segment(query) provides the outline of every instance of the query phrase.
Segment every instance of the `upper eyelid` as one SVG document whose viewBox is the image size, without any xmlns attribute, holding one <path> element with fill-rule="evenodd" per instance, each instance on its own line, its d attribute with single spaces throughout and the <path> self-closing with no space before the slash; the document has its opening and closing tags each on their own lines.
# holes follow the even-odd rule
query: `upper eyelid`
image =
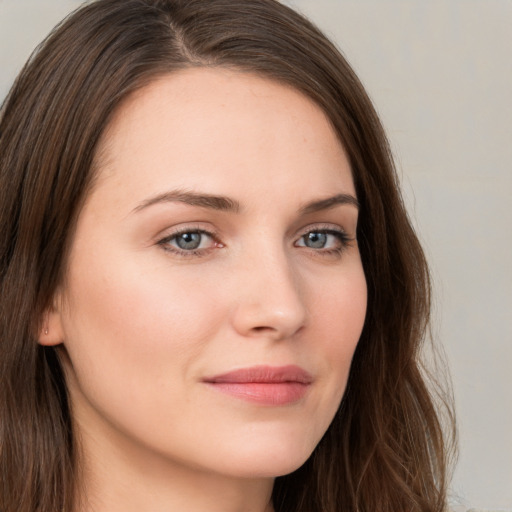
<svg viewBox="0 0 512 512">
<path fill-rule="evenodd" d="M 210 236 L 218 241 L 221 237 L 218 230 L 210 228 L 206 228 L 196 223 L 189 225 L 184 225 L 183 227 L 169 228 L 161 234 L 157 235 L 156 239 L 161 240 L 169 239 L 180 234 L 196 232 Z M 331 223 L 319 223 L 315 224 L 310 224 L 299 229 L 297 229 L 292 237 L 301 237 L 310 232 L 315 231 L 321 231 L 339 233 L 343 234 L 349 237 L 349 232 L 343 227 L 337 224 Z"/>
<path fill-rule="evenodd" d="M 155 241 L 156 245 L 164 246 L 180 235 L 188 233 L 199 233 L 203 235 L 208 236 L 214 242 L 218 244 L 222 244 L 219 237 L 214 230 L 206 229 L 202 227 L 196 226 L 184 226 L 186 227 L 165 230 L 155 237 Z M 181 249 L 175 247 L 176 251 L 180 251 Z M 203 250 L 202 248 L 197 250 Z"/>
<path fill-rule="evenodd" d="M 331 223 L 319 223 L 310 225 L 309 225 L 297 231 L 299 237 L 301 237 L 308 233 L 316 231 L 322 232 L 326 232 L 339 233 L 350 237 L 349 232 L 343 227 L 339 225 Z"/>
<path fill-rule="evenodd" d="M 334 236 L 338 238 L 342 244 L 348 243 L 354 240 L 356 238 L 351 237 L 346 231 L 342 229 L 324 228 L 316 228 L 312 229 L 309 229 L 305 231 L 299 236 L 295 239 L 294 244 L 296 243 L 310 233 L 323 233 L 329 235 Z"/>
<path fill-rule="evenodd" d="M 180 228 L 181 225 L 174 227 L 167 228 L 161 231 L 155 237 L 155 239 L 160 240 L 171 238 L 179 235 L 185 233 L 190 233 L 197 232 L 202 233 L 208 235 L 212 237 L 216 237 L 217 233 L 216 229 L 207 228 L 198 224 L 186 224 Z"/>
<path fill-rule="evenodd" d="M 224 245 L 214 234 L 204 229 L 197 229 L 183 228 L 167 234 L 166 236 L 157 238 L 156 245 L 161 247 L 165 251 L 172 254 L 177 257 L 182 258 L 190 258 L 201 255 L 205 255 L 214 249 Z M 170 242 L 181 235 L 186 233 L 200 233 L 209 237 L 213 245 L 209 247 L 199 248 L 187 250 L 173 245 Z"/>
</svg>

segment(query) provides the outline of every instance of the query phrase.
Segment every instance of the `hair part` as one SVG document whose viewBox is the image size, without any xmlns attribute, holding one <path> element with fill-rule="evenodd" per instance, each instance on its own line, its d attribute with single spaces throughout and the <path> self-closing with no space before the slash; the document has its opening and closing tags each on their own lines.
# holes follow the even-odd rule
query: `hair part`
<svg viewBox="0 0 512 512">
<path fill-rule="evenodd" d="M 4 103 L 0 115 L 0 279 L 0 509 L 4 512 L 71 512 L 76 505 L 80 459 L 65 382 L 56 349 L 41 347 L 37 341 L 41 321 L 65 275 L 67 256 L 80 209 L 95 181 L 98 143 L 116 110 L 128 96 L 161 76 L 192 66 L 225 67 L 257 74 L 287 84 L 311 98 L 325 111 L 349 157 L 361 210 L 358 227 L 358 242 L 368 287 L 368 308 L 363 332 L 355 354 L 343 402 L 325 436 L 306 463 L 293 474 L 277 478 L 272 499 L 277 512 L 394 511 L 400 510 L 441 512 L 445 506 L 449 439 L 445 440 L 437 405 L 419 362 L 420 350 L 427 333 L 431 298 L 429 275 L 425 257 L 404 208 L 387 140 L 376 113 L 359 80 L 338 50 L 308 20 L 274 0 L 99 0 L 75 11 L 42 43 L 21 72 Z M 443 405 L 452 426 L 450 402 L 447 398 Z"/>
</svg>

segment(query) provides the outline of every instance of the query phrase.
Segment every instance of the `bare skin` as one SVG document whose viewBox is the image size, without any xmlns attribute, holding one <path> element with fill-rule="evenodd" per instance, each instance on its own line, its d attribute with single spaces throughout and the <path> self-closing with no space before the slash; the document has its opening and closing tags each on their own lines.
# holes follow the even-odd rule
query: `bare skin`
<svg viewBox="0 0 512 512">
<path fill-rule="evenodd" d="M 172 512 L 272 512 L 271 495 L 274 479 L 297 469 L 307 460 L 328 427 L 342 399 L 354 350 L 360 337 L 366 310 L 366 284 L 355 235 L 358 215 L 357 199 L 347 156 L 322 110 L 295 90 L 257 76 L 224 70 L 195 68 L 166 76 L 142 89 L 124 103 L 104 135 L 98 155 L 99 178 L 80 215 L 72 246 L 66 279 L 55 300 L 39 343 L 62 346 L 63 362 L 83 457 L 84 512 Z M 242 370 L 246 378 L 256 368 L 274 379 L 279 372 L 302 382 L 221 384 L 216 377 Z"/>
</svg>

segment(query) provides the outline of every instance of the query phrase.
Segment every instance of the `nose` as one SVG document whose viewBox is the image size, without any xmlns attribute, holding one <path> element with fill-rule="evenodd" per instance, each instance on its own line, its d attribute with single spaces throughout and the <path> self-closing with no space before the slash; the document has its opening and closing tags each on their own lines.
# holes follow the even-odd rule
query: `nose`
<svg viewBox="0 0 512 512">
<path fill-rule="evenodd" d="M 305 305 L 305 291 L 301 285 L 300 275 L 293 267 L 284 254 L 261 255 L 257 258 L 252 259 L 251 263 L 236 273 L 236 303 L 232 320 L 233 326 L 238 333 L 247 337 L 262 337 L 276 341 L 292 337 L 305 325 L 307 313 Z"/>
</svg>

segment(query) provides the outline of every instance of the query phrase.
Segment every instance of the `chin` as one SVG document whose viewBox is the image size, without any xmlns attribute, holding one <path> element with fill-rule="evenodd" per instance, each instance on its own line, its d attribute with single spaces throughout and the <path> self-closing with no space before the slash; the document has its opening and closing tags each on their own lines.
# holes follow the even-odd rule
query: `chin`
<svg viewBox="0 0 512 512">
<path fill-rule="evenodd" d="M 293 442 L 289 440 L 280 440 L 278 438 L 266 443 L 256 441 L 249 446 L 243 447 L 230 457 L 226 455 L 225 461 L 229 461 L 229 465 L 226 470 L 237 474 L 238 476 L 248 478 L 273 478 L 285 475 L 293 472 L 303 465 L 311 455 L 317 444 L 316 442 L 301 441 Z"/>
<path fill-rule="evenodd" d="M 292 473 L 302 466 L 307 460 L 310 454 L 306 457 L 301 457 L 291 456 L 286 460 L 277 459 L 252 461 L 246 461 L 238 467 L 230 466 L 229 471 L 233 476 L 250 479 L 259 478 L 277 478 Z"/>
</svg>

